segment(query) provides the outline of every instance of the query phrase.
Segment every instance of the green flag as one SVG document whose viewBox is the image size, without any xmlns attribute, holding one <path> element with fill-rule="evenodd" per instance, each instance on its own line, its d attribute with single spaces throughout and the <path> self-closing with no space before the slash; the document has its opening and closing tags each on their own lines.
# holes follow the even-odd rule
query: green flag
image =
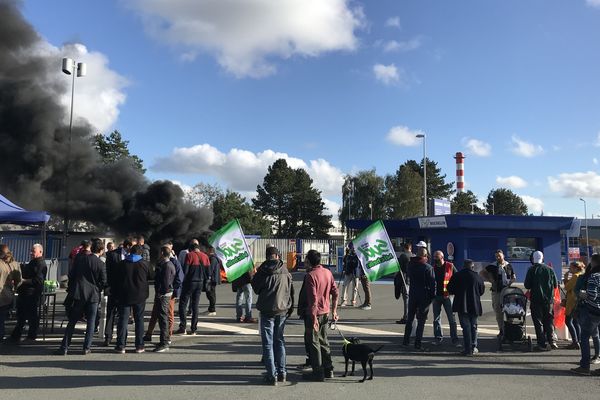
<svg viewBox="0 0 600 400">
<path fill-rule="evenodd" d="M 212 246 L 215 248 L 217 256 L 221 261 L 226 273 L 228 281 L 230 282 L 236 279 L 253 268 L 253 261 L 241 227 L 237 219 L 231 221 L 212 235 L 209 240 Z"/>
<path fill-rule="evenodd" d="M 395 273 L 399 271 L 399 263 L 396 257 L 392 244 L 382 221 L 376 221 L 362 232 L 358 237 L 353 240 L 353 244 L 364 271 L 370 282 L 374 281 L 384 276 Z"/>
</svg>

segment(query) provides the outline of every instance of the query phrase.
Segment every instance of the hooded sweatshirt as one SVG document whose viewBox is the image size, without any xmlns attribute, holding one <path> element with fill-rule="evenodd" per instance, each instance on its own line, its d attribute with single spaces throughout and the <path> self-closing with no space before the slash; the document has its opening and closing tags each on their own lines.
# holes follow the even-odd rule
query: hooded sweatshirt
<svg viewBox="0 0 600 400">
<path fill-rule="evenodd" d="M 294 292 L 291 275 L 287 269 L 283 267 L 283 263 L 279 260 L 267 260 L 261 264 L 251 282 L 254 291 L 258 296 L 256 307 L 263 315 L 268 317 L 285 314 L 292 310 L 294 306 Z"/>
<path fill-rule="evenodd" d="M 118 293 L 119 301 L 121 305 L 131 305 L 144 303 L 149 296 L 149 286 L 148 282 L 149 272 L 149 266 L 147 262 L 143 260 L 141 255 L 129 254 L 121 263 L 118 271 L 120 286 Z"/>
</svg>

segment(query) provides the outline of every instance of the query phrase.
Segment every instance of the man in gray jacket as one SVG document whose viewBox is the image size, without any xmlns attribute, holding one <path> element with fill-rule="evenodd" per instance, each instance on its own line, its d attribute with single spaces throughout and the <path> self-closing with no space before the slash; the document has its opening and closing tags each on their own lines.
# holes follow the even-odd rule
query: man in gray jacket
<svg viewBox="0 0 600 400">
<path fill-rule="evenodd" d="M 284 335 L 285 322 L 294 310 L 294 292 L 291 275 L 280 259 L 279 251 L 274 246 L 266 249 L 266 260 L 258 269 L 252 280 L 251 284 L 254 291 L 259 296 L 256 306 L 260 313 L 260 330 L 262 341 L 262 347 L 263 361 L 267 371 L 264 380 L 266 384 L 276 386 L 278 382 L 286 382 L 286 355 Z"/>
</svg>

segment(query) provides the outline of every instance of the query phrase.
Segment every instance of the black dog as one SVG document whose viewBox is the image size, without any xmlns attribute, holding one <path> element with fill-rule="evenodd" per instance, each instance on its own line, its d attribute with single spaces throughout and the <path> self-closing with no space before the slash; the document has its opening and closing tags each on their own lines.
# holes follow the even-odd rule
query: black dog
<svg viewBox="0 0 600 400">
<path fill-rule="evenodd" d="M 342 377 L 346 377 L 348 373 L 348 364 L 349 360 L 352 360 L 352 368 L 351 375 L 354 375 L 355 367 L 355 362 L 357 361 L 361 362 L 364 374 L 364 378 L 358 382 L 364 382 L 367 378 L 367 372 L 366 365 L 369 364 L 370 370 L 370 376 L 368 380 L 373 380 L 373 365 L 372 365 L 374 356 L 383 346 L 383 345 L 374 350 L 369 346 L 365 344 L 361 344 L 359 338 L 348 338 L 343 346 L 343 353 L 345 360 L 345 371 Z"/>
</svg>

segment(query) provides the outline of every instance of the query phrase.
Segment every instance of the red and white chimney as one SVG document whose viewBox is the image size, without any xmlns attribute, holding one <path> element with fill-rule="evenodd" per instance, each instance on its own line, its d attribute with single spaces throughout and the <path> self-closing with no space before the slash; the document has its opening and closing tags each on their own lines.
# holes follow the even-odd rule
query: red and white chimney
<svg viewBox="0 0 600 400">
<path fill-rule="evenodd" d="M 459 193 L 463 193 L 464 191 L 464 161 L 465 157 L 462 152 L 457 152 L 454 158 L 456 159 L 456 184 L 457 194 Z"/>
</svg>

